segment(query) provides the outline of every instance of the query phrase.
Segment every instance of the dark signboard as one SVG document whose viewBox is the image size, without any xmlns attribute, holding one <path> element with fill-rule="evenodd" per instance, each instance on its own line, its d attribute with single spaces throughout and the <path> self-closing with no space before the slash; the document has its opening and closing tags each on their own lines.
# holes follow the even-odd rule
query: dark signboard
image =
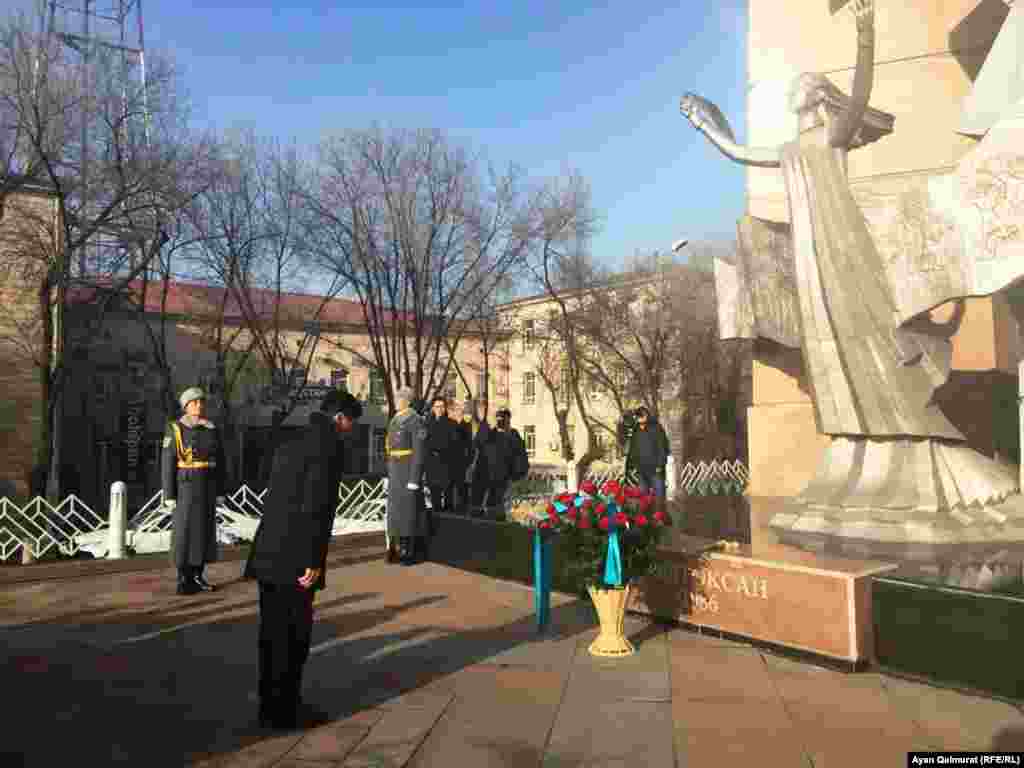
<svg viewBox="0 0 1024 768">
<path fill-rule="evenodd" d="M 122 404 L 120 429 L 122 446 L 122 467 L 123 475 L 122 479 L 126 482 L 139 482 L 144 480 L 145 463 L 143 453 L 143 443 L 146 425 L 146 402 L 140 398 L 135 398 Z"/>
</svg>

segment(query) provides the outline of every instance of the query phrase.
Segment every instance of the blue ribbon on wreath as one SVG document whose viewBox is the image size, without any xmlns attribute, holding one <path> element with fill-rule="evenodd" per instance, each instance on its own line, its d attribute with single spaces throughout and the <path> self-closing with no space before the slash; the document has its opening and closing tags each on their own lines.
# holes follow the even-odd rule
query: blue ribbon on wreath
<svg viewBox="0 0 1024 768">
<path fill-rule="evenodd" d="M 617 505 L 609 503 L 607 512 L 609 527 L 608 540 L 605 566 L 604 581 L 606 585 L 618 587 L 622 586 L 622 560 L 619 533 L 614 517 L 618 509 Z"/>
</svg>

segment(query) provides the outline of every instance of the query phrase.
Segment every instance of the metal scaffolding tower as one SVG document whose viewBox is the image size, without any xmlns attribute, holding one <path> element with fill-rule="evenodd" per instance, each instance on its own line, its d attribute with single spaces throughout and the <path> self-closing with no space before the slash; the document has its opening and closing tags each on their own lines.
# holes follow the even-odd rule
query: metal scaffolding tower
<svg viewBox="0 0 1024 768">
<path fill-rule="evenodd" d="M 140 143 L 148 148 L 151 138 L 150 116 L 147 95 L 146 64 L 142 0 L 38 0 L 39 31 L 44 41 L 58 42 L 63 65 L 79 70 L 86 93 L 95 86 L 96 64 L 100 58 L 117 61 L 118 67 L 106 67 L 101 71 L 104 77 L 118 77 L 124 116 L 120 138 L 123 149 Z M 75 256 L 77 276 L 83 278 L 102 270 L 102 264 L 114 253 L 123 252 L 129 239 L 136 239 L 144 233 L 108 230 L 102 232 Z M 93 146 L 89 135 L 90 115 L 83 113 L 81 123 L 81 190 L 83 206 L 87 212 L 91 204 L 97 204 L 94 186 L 96 181 L 92 166 Z M 140 96 L 142 101 L 141 115 L 129 115 L 129 104 Z M 91 100 L 82 101 L 82 110 L 90 110 Z"/>
</svg>

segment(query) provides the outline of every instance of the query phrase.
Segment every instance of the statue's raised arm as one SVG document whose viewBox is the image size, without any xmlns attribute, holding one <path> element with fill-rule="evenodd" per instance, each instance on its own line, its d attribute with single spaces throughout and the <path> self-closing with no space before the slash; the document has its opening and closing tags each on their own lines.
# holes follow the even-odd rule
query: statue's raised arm
<svg viewBox="0 0 1024 768">
<path fill-rule="evenodd" d="M 850 7 L 856 21 L 858 43 L 856 65 L 851 95 L 847 106 L 830 127 L 829 134 L 829 143 L 835 147 L 849 147 L 862 123 L 873 86 L 875 34 L 874 25 L 874 0 L 853 0 Z"/>
<path fill-rule="evenodd" d="M 745 165 L 776 167 L 780 165 L 778 148 L 756 148 L 743 146 L 736 143 L 735 138 L 727 119 L 715 104 L 695 94 L 685 93 L 680 102 L 680 112 L 724 154 L 731 159 Z"/>
</svg>

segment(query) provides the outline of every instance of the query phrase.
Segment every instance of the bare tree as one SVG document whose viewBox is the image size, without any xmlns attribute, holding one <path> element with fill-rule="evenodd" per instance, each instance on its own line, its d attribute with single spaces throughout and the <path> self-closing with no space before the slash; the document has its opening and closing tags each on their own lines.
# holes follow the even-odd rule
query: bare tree
<svg viewBox="0 0 1024 768">
<path fill-rule="evenodd" d="M 41 397 L 46 409 L 42 424 L 40 463 L 50 467 L 47 495 L 60 497 L 61 405 L 65 366 L 66 329 L 62 318 L 69 291 L 84 286 L 108 288 L 93 295 L 103 309 L 144 273 L 165 241 L 160 228 L 164 216 L 187 201 L 203 181 L 203 146 L 188 135 L 175 72 L 167 61 L 153 55 L 147 60 L 148 76 L 144 86 L 124 83 L 117 54 L 101 47 L 91 53 L 87 67 L 72 67 L 63 59 L 60 43 L 51 37 L 38 37 L 24 18 L 10 18 L 0 24 L 0 147 L 6 164 L 1 197 L 6 218 L 12 215 L 12 192 L 29 185 L 46 191 L 54 210 L 22 205 L 16 213 L 20 231 L 33 233 L 6 249 L 1 269 L 36 285 L 38 327 L 28 330 L 39 335 L 31 360 L 39 370 Z"/>
<path fill-rule="evenodd" d="M 582 353 L 586 340 L 577 325 L 576 320 L 588 294 L 603 278 L 589 251 L 590 239 L 596 230 L 598 219 L 592 207 L 589 186 L 578 173 L 570 173 L 561 178 L 552 180 L 539 191 L 534 203 L 535 246 L 531 263 L 536 278 L 555 306 L 547 321 L 546 328 L 552 339 L 557 339 L 557 346 L 547 349 L 547 358 L 537 369 L 547 387 L 555 392 L 551 358 L 559 347 L 562 358 L 558 387 L 566 403 L 574 403 L 582 421 L 587 442 L 579 454 L 569 445 L 566 415 L 557 410 L 563 455 L 575 455 L 577 479 L 591 463 L 603 455 L 600 421 L 593 417 L 583 390 L 585 372 Z"/>
<path fill-rule="evenodd" d="M 347 289 L 361 305 L 370 343 L 370 355 L 355 349 L 347 350 L 383 377 L 390 412 L 395 412 L 394 389 L 407 383 L 424 397 L 438 389 L 475 312 L 525 254 L 530 235 L 528 202 L 520 188 L 520 175 L 514 168 L 501 176 L 492 170 L 482 174 L 479 160 L 435 131 L 385 132 L 376 128 L 350 132 L 321 146 L 321 176 L 308 202 L 318 226 L 306 228 L 321 264 L 347 283 Z"/>
<path fill-rule="evenodd" d="M 337 279 L 319 297 L 295 293 L 292 289 L 308 282 L 310 263 L 302 249 L 304 220 L 301 216 L 305 173 L 297 153 L 245 133 L 221 143 L 218 149 L 218 174 L 189 209 L 191 225 L 197 232 L 197 245 L 189 257 L 194 273 L 204 279 L 209 298 L 196 318 L 205 326 L 204 341 L 215 356 L 215 378 L 226 432 L 230 435 L 234 426 L 232 402 L 239 376 L 253 367 L 252 357 L 258 358 L 257 366 L 271 377 L 267 394 L 280 410 L 275 428 L 293 411 L 308 383 L 308 372 L 321 339 L 320 326 L 324 309 L 337 292 Z"/>
<path fill-rule="evenodd" d="M 500 310 L 501 304 L 511 296 L 513 285 L 510 274 L 493 291 L 486 284 L 467 304 L 467 317 L 461 324 L 460 332 L 445 340 L 449 355 L 450 366 L 477 404 L 476 413 L 481 420 L 487 420 L 490 408 L 489 385 L 495 371 L 507 371 L 510 365 L 507 342 L 514 332 L 510 316 Z M 460 364 L 457 353 L 460 340 L 464 344 L 477 346 L 477 355 L 467 355 L 468 360 Z"/>
</svg>

